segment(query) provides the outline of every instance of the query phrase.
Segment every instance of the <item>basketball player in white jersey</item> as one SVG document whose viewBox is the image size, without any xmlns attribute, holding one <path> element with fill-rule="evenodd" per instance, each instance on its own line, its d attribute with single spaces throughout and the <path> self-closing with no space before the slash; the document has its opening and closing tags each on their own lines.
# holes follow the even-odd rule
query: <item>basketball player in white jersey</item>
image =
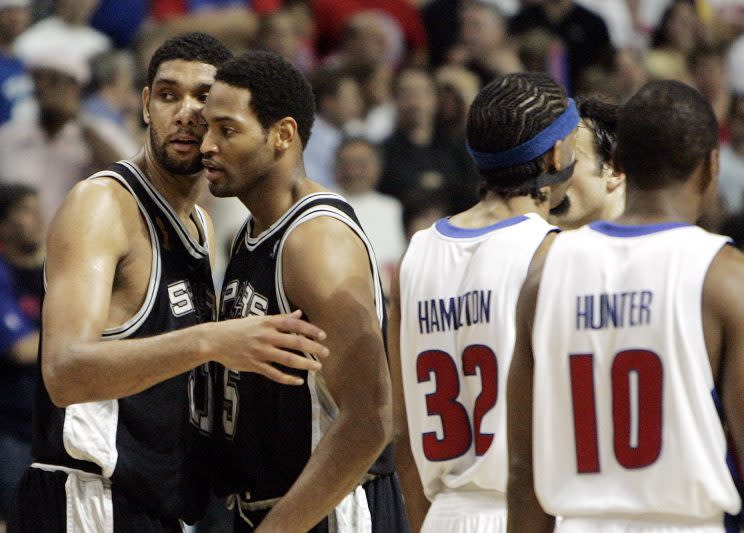
<svg viewBox="0 0 744 533">
<path fill-rule="evenodd" d="M 577 100 L 577 107 L 581 119 L 577 134 L 576 145 L 577 161 L 569 188 L 563 201 L 550 211 L 549 221 L 563 229 L 575 229 L 595 220 L 611 220 L 617 218 L 623 211 L 625 203 L 625 176 L 614 169 L 611 158 L 617 135 L 617 117 L 619 105 L 591 97 Z"/>
<path fill-rule="evenodd" d="M 711 234 L 693 225 L 707 201 L 715 196 L 718 161 L 717 122 L 707 101 L 693 89 L 674 81 L 657 81 L 646 85 L 621 109 L 615 163 L 627 176 L 626 212 L 614 222 L 599 221 L 557 236 L 546 255 L 532 265 L 517 307 L 517 337 L 508 386 L 509 502 L 509 532 L 553 532 L 555 515 L 564 519 L 554 527 L 560 532 L 719 532 L 740 530 L 735 517 L 742 507 L 733 472 L 741 466 L 732 449 L 744 447 L 744 358 L 744 300 L 743 296 L 744 257 L 721 236 Z"/>
<path fill-rule="evenodd" d="M 547 233 L 557 230 L 546 221 L 549 209 L 563 200 L 575 162 L 575 139 L 579 118 L 575 105 L 546 74 L 522 73 L 496 79 L 482 90 L 470 108 L 467 125 L 468 146 L 484 181 L 480 203 L 415 235 L 404 257 L 392 291 L 389 342 L 399 443 L 397 461 L 413 531 L 441 532 L 505 532 L 507 467 L 505 401 L 506 379 L 515 336 L 514 315 L 518 294 L 532 259 Z"/>
</svg>

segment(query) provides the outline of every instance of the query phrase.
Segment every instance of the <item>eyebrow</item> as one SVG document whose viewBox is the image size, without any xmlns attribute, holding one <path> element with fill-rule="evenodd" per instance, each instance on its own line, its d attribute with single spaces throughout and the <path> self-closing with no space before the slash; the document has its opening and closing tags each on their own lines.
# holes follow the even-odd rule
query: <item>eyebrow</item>
<svg viewBox="0 0 744 533">
<path fill-rule="evenodd" d="M 230 116 L 226 116 L 222 115 L 224 116 L 218 116 L 211 119 L 212 122 L 220 123 L 221 122 L 237 122 L 236 119 Z"/>
<path fill-rule="evenodd" d="M 161 78 L 154 81 L 153 85 L 160 85 L 158 84 L 173 86 L 177 86 L 182 85 L 178 81 L 171 79 Z M 198 92 L 207 92 L 211 89 L 211 84 L 207 83 L 202 83 L 197 85 L 195 90 Z"/>
</svg>

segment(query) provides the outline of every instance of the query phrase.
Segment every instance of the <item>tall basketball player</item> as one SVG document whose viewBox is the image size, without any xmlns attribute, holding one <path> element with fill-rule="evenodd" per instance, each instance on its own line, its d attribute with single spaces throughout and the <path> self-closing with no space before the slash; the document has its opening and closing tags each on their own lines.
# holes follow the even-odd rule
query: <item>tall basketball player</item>
<svg viewBox="0 0 744 533">
<path fill-rule="evenodd" d="M 396 456 L 413 530 L 439 533 L 505 531 L 507 468 L 505 382 L 515 339 L 514 319 L 517 297 L 529 266 L 547 235 L 557 229 L 546 221 L 549 209 L 562 201 L 574 168 L 576 135 L 579 117 L 575 106 L 559 85 L 543 74 L 512 74 L 494 80 L 479 93 L 470 108 L 467 121 L 467 141 L 483 182 L 481 200 L 475 206 L 414 235 L 401 263 L 399 277 L 393 284 L 389 340 L 399 443 Z"/>
<path fill-rule="evenodd" d="M 229 52 L 214 38 L 201 34 L 189 34 L 166 42 L 153 56 L 143 94 L 144 116 L 150 134 L 142 152 L 131 161 L 122 161 L 76 186 L 55 218 L 48 239 L 47 278 L 40 368 L 45 384 L 37 392 L 33 450 L 35 462 L 24 475 L 9 526 L 11 532 L 153 532 L 181 530 L 179 518 L 193 523 L 202 511 L 210 487 L 196 436 L 189 423 L 203 424 L 199 411 L 189 414 L 189 396 L 205 394 L 189 384 L 189 370 L 214 358 L 233 368 L 256 371 L 286 383 L 296 383 L 298 379 L 269 366 L 270 361 L 308 370 L 309 361 L 283 350 L 324 351 L 315 341 L 288 333 L 301 333 L 315 339 L 322 335 L 319 329 L 290 316 L 255 318 L 228 323 L 214 323 L 215 299 L 208 256 L 212 232 L 204 212 L 194 204 L 202 169 L 199 145 L 205 130 L 200 114 L 218 65 L 229 58 Z"/>
<path fill-rule="evenodd" d="M 219 420 L 225 466 L 218 481 L 223 492 L 235 494 L 236 531 L 284 532 L 405 532 L 408 526 L 388 444 L 392 435 L 390 384 L 383 337 L 385 306 L 373 251 L 349 203 L 307 179 L 301 158 L 313 123 L 314 103 L 311 88 L 299 72 L 278 56 L 268 53 L 252 53 L 225 63 L 218 71 L 204 113 L 209 129 L 201 146 L 211 192 L 218 196 L 237 196 L 252 213 L 235 239 L 222 293 L 220 315 L 221 320 L 301 309 L 310 321 L 327 332 L 327 345 L 333 354 L 318 374 L 297 373 L 307 382 L 304 387 L 288 387 L 225 364 L 216 383 L 224 399 Z"/>
<path fill-rule="evenodd" d="M 742 390 L 744 339 L 744 256 L 728 244 L 728 239 L 705 231 L 693 225 L 707 201 L 714 197 L 718 170 L 717 123 L 711 107 L 698 92 L 679 82 L 659 81 L 645 85 L 620 111 L 616 163 L 627 179 L 627 202 L 624 214 L 614 222 L 601 221 L 558 235 L 548 253 L 530 269 L 517 309 L 517 338 L 508 387 L 509 499 L 509 532 L 553 532 L 554 516 L 563 516 L 556 532 L 721 532 L 741 530 L 733 517 L 742 507 L 736 484 L 741 457 L 731 452 L 744 449 L 744 394 Z"/>
</svg>

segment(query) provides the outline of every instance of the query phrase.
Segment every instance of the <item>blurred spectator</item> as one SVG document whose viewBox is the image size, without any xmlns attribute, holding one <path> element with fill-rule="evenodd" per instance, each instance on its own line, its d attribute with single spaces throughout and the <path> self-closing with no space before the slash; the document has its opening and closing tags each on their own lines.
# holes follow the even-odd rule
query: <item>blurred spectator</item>
<svg viewBox="0 0 744 533">
<path fill-rule="evenodd" d="M 148 14 L 149 0 L 99 0 L 99 3 L 90 20 L 91 27 L 108 36 L 117 48 L 127 47 L 132 44 Z"/>
<path fill-rule="evenodd" d="M 322 55 L 326 55 L 336 49 L 342 41 L 345 33 L 349 31 L 348 23 L 353 16 L 361 12 L 373 10 L 384 13 L 387 28 L 396 28 L 402 35 L 405 46 L 416 62 L 421 63 L 425 61 L 427 53 L 427 39 L 421 16 L 417 8 L 407 0 L 345 0 L 341 2 L 334 0 L 309 0 L 317 26 L 318 49 Z M 351 31 L 356 30 L 352 24 Z"/>
<path fill-rule="evenodd" d="M 32 94 L 32 83 L 21 61 L 15 57 L 13 50 L 13 44 L 18 36 L 26 29 L 30 21 L 29 0 L 0 0 L 0 124 L 5 123 L 13 117 L 31 117 L 34 109 Z"/>
<path fill-rule="evenodd" d="M 25 468 L 31 463 L 32 408 L 36 379 L 36 365 L 38 347 L 42 290 L 42 259 L 41 248 L 43 229 L 38 198 L 34 190 L 24 185 L 0 185 L 0 392 L 0 493 L 0 524 L 6 520 L 15 490 Z"/>
<path fill-rule="evenodd" d="M 454 137 L 465 138 L 465 126 L 468 109 L 480 89 L 480 82 L 477 76 L 468 70 L 458 66 L 446 65 L 436 70 L 435 77 L 438 93 L 438 113 L 440 124 L 444 131 Z"/>
<path fill-rule="evenodd" d="M 316 102 L 316 114 L 309 141 L 304 151 L 303 157 L 307 174 L 310 178 L 328 188 L 335 189 L 334 172 L 334 164 L 336 151 L 345 134 L 360 133 L 363 127 L 361 120 L 363 105 L 359 86 L 355 78 L 346 70 L 335 68 L 325 68 L 315 72 L 311 80 Z"/>
<path fill-rule="evenodd" d="M 429 55 L 429 64 L 435 68 L 446 62 L 449 52 L 458 41 L 460 32 L 459 19 L 461 4 L 461 0 L 430 0 L 421 7 L 422 20 L 425 26 L 428 41 Z"/>
<path fill-rule="evenodd" d="M 646 55 L 646 67 L 652 78 L 661 79 L 675 79 L 693 85 L 687 65 L 689 57 L 693 49 L 703 42 L 703 26 L 696 12 L 692 0 L 673 0 L 664 12 L 661 20 L 652 37 L 651 48 Z"/>
<path fill-rule="evenodd" d="M 87 63 L 75 53 L 69 53 L 57 47 L 43 47 L 39 46 L 28 57 L 28 66 L 32 74 L 39 107 L 39 118 L 32 121 L 12 120 L 0 128 L 0 181 L 16 180 L 36 188 L 39 192 L 44 219 L 50 221 L 68 191 L 74 183 L 90 174 L 94 167 L 104 167 L 116 160 L 129 154 L 121 154 L 115 151 L 92 130 L 80 121 L 81 93 L 89 78 L 89 69 Z"/>
<path fill-rule="evenodd" d="M 90 93 L 83 102 L 83 109 L 87 122 L 115 149 L 126 157 L 133 155 L 139 150 L 140 140 L 138 135 L 140 102 L 140 97 L 134 86 L 135 64 L 131 54 L 121 51 L 105 52 L 94 59 L 91 64 L 91 76 Z"/>
<path fill-rule="evenodd" d="M 403 207 L 397 199 L 380 193 L 375 190 L 380 177 L 382 166 L 381 158 L 376 146 L 362 137 L 348 139 L 342 142 L 338 149 L 336 159 L 336 182 L 345 197 L 353 207 L 374 249 L 383 284 L 384 293 L 388 293 L 392 273 L 406 246 L 402 217 Z"/>
<path fill-rule="evenodd" d="M 695 48 L 691 53 L 689 59 L 689 67 L 695 87 L 708 99 L 719 122 L 721 134 L 721 142 L 725 143 L 728 139 L 728 126 L 727 122 L 730 109 L 732 96 L 726 71 L 724 51 L 719 47 L 707 45 L 702 45 Z"/>
<path fill-rule="evenodd" d="M 635 32 L 632 14 L 628 4 L 634 1 L 622 0 L 576 0 L 576 2 L 591 11 L 601 16 L 607 26 L 610 35 L 611 41 L 615 48 L 623 48 L 636 45 L 638 37 Z"/>
<path fill-rule="evenodd" d="M 384 64 L 394 70 L 403 60 L 405 52 L 405 44 L 400 26 L 389 14 L 378 10 L 370 10 L 357 13 L 348 19 L 340 46 L 336 51 L 327 56 L 325 62 L 337 65 L 369 65 Z"/>
<path fill-rule="evenodd" d="M 744 212 L 744 95 L 738 95 L 732 98 L 728 120 L 730 139 L 729 144 L 722 147 L 720 157 L 719 194 L 726 209 L 730 212 Z"/>
<path fill-rule="evenodd" d="M 481 86 L 485 85 L 497 76 L 523 70 L 517 54 L 510 41 L 506 40 L 506 23 L 501 13 L 497 7 L 484 1 L 469 0 L 463 6 L 460 18 L 461 22 L 460 36 L 467 56 L 466 66 L 479 77 Z"/>
<path fill-rule="evenodd" d="M 392 95 L 392 71 L 385 63 L 372 63 L 364 64 L 358 63 L 351 65 L 347 65 L 346 69 L 354 76 L 360 86 L 364 107 L 364 126 L 362 132 L 364 137 L 377 144 L 391 135 L 395 125 L 396 110 Z"/>
<path fill-rule="evenodd" d="M 607 27 L 602 18 L 571 0 L 546 0 L 538 5 L 531 5 L 524 8 L 511 20 L 509 31 L 516 36 L 535 28 L 542 28 L 561 38 L 566 47 L 571 87 L 575 87 L 587 67 L 598 64 L 610 65 L 613 52 Z"/>
<path fill-rule="evenodd" d="M 258 44 L 259 48 L 275 53 L 290 62 L 305 74 L 309 73 L 315 66 L 314 52 L 307 42 L 301 40 L 299 27 L 294 13 L 287 10 L 266 14 L 260 21 L 258 36 Z"/>
<path fill-rule="evenodd" d="M 156 49 L 169 38 L 184 33 L 197 31 L 213 35 L 235 52 L 243 52 L 252 45 L 258 31 L 258 18 L 255 11 L 251 9 L 249 0 L 150 0 L 152 22 L 141 31 L 138 43 L 138 55 L 144 72 L 150 58 Z"/>
<path fill-rule="evenodd" d="M 397 109 L 397 130 L 383 143 L 384 171 L 379 187 L 380 192 L 394 196 L 405 204 L 416 199 L 421 192 L 442 192 L 449 198 L 452 210 L 457 211 L 470 207 L 477 200 L 476 189 L 479 180 L 463 141 L 446 134 L 436 123 L 437 96 L 433 78 L 425 71 L 408 67 L 401 72 L 396 81 L 394 92 Z"/>
<path fill-rule="evenodd" d="M 576 97 L 587 96 L 598 96 L 605 100 L 612 102 L 620 102 L 620 91 L 616 82 L 617 80 L 614 72 L 598 65 L 587 68 L 584 72 L 574 92 Z"/>
<path fill-rule="evenodd" d="M 622 102 L 626 101 L 638 91 L 648 80 L 648 74 L 645 68 L 640 52 L 637 49 L 627 48 L 617 53 L 615 59 L 615 86 L 617 89 L 619 97 Z"/>
<path fill-rule="evenodd" d="M 59 47 L 60 52 L 77 55 L 85 61 L 88 61 L 98 54 L 111 49 L 111 42 L 107 36 L 89 26 L 90 19 L 100 0 L 58 0 L 56 7 L 55 14 L 36 23 L 17 38 L 15 45 L 16 54 L 23 60 L 27 62 L 27 57 L 36 53 L 36 49 L 41 46 L 50 48 Z"/>
<path fill-rule="evenodd" d="M 744 34 L 733 43 L 727 55 L 727 71 L 730 81 L 731 88 L 737 93 L 744 94 Z"/>
</svg>

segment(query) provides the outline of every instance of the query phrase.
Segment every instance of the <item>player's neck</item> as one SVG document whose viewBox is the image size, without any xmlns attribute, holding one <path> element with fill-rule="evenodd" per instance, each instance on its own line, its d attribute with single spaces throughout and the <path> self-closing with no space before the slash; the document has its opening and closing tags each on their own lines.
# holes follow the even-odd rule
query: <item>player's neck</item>
<svg viewBox="0 0 744 533">
<path fill-rule="evenodd" d="M 540 201 L 530 196 L 519 196 L 505 199 L 489 191 L 483 199 L 471 208 L 452 217 L 451 221 L 454 225 L 465 228 L 476 228 L 485 227 L 507 219 L 530 213 L 537 213 L 547 220 L 549 209 L 549 203 Z"/>
<path fill-rule="evenodd" d="M 680 187 L 676 189 L 663 189 L 651 191 L 642 191 L 628 186 L 627 193 L 625 212 L 615 220 L 620 224 L 633 225 L 651 224 L 667 222 L 685 222 L 694 224 L 700 216 L 700 206 L 703 199 L 698 195 L 694 195 L 686 187 Z"/>
<path fill-rule="evenodd" d="M 185 175 L 175 175 L 169 172 L 156 162 L 153 155 L 146 145 L 144 150 L 131 160 L 141 169 L 148 180 L 161 194 L 179 217 L 184 221 L 188 220 L 194 209 L 195 204 L 200 192 L 202 183 L 201 172 L 196 175 L 189 176 Z"/>
<path fill-rule="evenodd" d="M 253 236 L 260 234 L 274 223 L 298 201 L 305 196 L 323 189 L 307 179 L 302 163 L 294 166 L 291 171 L 277 171 L 260 179 L 251 189 L 237 196 L 250 212 L 254 221 L 253 228 Z"/>
</svg>

